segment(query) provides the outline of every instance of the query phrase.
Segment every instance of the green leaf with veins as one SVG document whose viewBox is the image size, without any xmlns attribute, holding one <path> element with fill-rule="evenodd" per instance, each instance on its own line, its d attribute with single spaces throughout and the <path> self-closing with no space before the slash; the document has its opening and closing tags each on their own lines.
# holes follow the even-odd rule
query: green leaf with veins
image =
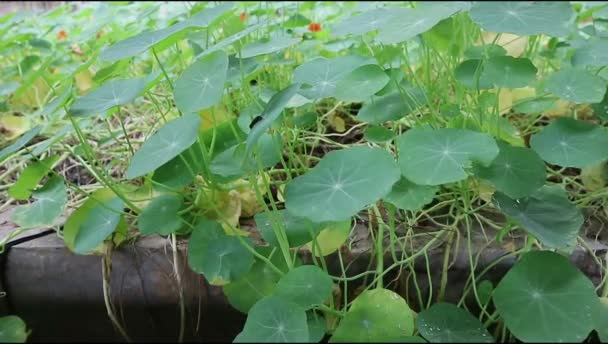
<svg viewBox="0 0 608 344">
<path fill-rule="evenodd" d="M 470 4 L 466 2 L 422 2 L 417 4 L 416 8 L 408 9 L 400 15 L 390 16 L 379 28 L 376 40 L 383 44 L 391 44 L 405 42 L 431 29 L 442 20 L 447 18 L 460 11 L 466 11 L 470 8 Z"/>
<path fill-rule="evenodd" d="M 153 136 L 148 139 L 134 155 L 126 172 L 126 178 L 132 179 L 151 172 L 160 167 L 190 147 L 197 140 L 200 126 L 200 117 L 196 114 L 188 114 L 171 121 L 167 123 L 156 132 Z"/>
<path fill-rule="evenodd" d="M 474 161 L 484 166 L 488 166 L 498 154 L 499 150 L 494 139 L 490 135 L 463 129 L 448 128 L 442 129 L 413 128 L 395 139 L 399 153 L 399 165 L 404 176 L 409 180 L 418 185 L 438 185 L 467 179 L 467 170 Z"/>
<path fill-rule="evenodd" d="M 416 326 L 422 336 L 430 342 L 435 343 L 493 343 L 494 339 L 480 321 L 467 311 L 452 304 L 440 302 L 434 304 L 429 308 L 419 313 L 416 319 Z"/>
<path fill-rule="evenodd" d="M 414 211 L 422 209 L 423 206 L 432 202 L 436 193 L 440 190 L 438 186 L 419 185 L 415 184 L 402 177 L 399 181 L 393 185 L 391 192 L 383 198 L 398 208 L 406 210 Z"/>
<path fill-rule="evenodd" d="M 358 55 L 346 55 L 332 59 L 328 59 L 321 57 L 311 60 L 297 67 L 294 71 L 294 82 L 303 84 L 307 84 L 311 86 L 310 88 L 302 87 L 300 94 L 309 99 L 316 99 L 336 96 L 338 82 L 343 78 L 356 69 L 364 65 L 373 64 L 373 60 L 367 57 L 363 57 Z"/>
<path fill-rule="evenodd" d="M 315 305 L 322 304 L 332 295 L 333 284 L 331 279 L 328 274 L 315 265 L 302 265 L 290 271 L 281 278 L 277 285 L 275 295 L 281 296 L 297 304 L 305 309 L 308 309 Z"/>
<path fill-rule="evenodd" d="M 188 242 L 188 262 L 190 266 L 195 272 L 203 274 L 210 284 L 218 286 L 224 285 L 238 279 L 246 274 L 250 269 L 254 262 L 253 254 L 242 244 L 240 239 L 235 236 L 227 235 L 219 223 L 210 220 L 202 219 L 194 229 Z M 241 240 L 248 240 L 246 237 Z"/>
<path fill-rule="evenodd" d="M 145 85 L 145 78 L 133 78 L 131 79 L 121 79 L 111 80 L 103 84 L 102 86 L 91 91 L 86 95 L 76 99 L 69 109 L 70 114 L 77 117 L 83 117 L 90 116 L 102 113 L 114 107 L 124 105 L 132 102 L 138 95 L 144 91 Z"/>
<path fill-rule="evenodd" d="M 228 68 L 228 57 L 224 51 L 218 51 L 197 60 L 187 68 L 182 73 L 175 83 L 175 88 L 173 92 L 177 107 L 184 113 L 195 112 L 206 109 L 214 105 L 221 100 L 224 90 L 224 85 L 226 81 Z"/>
<path fill-rule="evenodd" d="M 271 296 L 259 300 L 250 310 L 246 322 L 242 331 L 234 340 L 235 343 L 248 342 L 272 343 L 303 342 L 308 342 L 309 338 L 306 311 L 296 304 L 281 297 L 275 296 Z"/>
<path fill-rule="evenodd" d="M 539 1 L 532 2 L 528 1 L 505 1 L 501 2 L 476 2 L 472 7 L 470 11 L 470 15 L 473 21 L 481 26 L 484 30 L 493 32 L 504 33 L 510 33 L 522 36 L 545 34 L 558 37 L 565 36 L 569 33 L 573 25 L 572 20 L 575 14 L 569 2 L 563 2 L 549 1 L 545 2 Z"/>
<path fill-rule="evenodd" d="M 515 199 L 530 195 L 544 185 L 546 180 L 545 164 L 535 151 L 528 148 L 520 147 L 515 147 L 505 143 L 499 142 L 498 145 L 500 150 L 498 155 L 490 165 L 486 167 L 479 165 L 474 165 L 474 174 L 478 177 L 488 181 L 495 186 L 497 190 L 502 192 L 511 198 Z"/>
<path fill-rule="evenodd" d="M 404 93 L 398 92 L 392 93 L 384 96 L 374 97 L 361 108 L 356 117 L 358 120 L 373 124 L 381 124 L 388 121 L 398 120 L 414 111 L 417 108 L 426 104 L 426 95 L 422 89 L 410 87 L 404 90 Z"/>
<path fill-rule="evenodd" d="M 399 178 L 399 170 L 392 156 L 384 149 L 357 146 L 327 153 L 316 166 L 305 174 L 290 181 L 285 188 L 286 209 L 294 215 L 307 218 L 315 222 L 336 221 L 348 219 L 369 205 L 374 203 L 390 192 L 392 186 Z"/>
<path fill-rule="evenodd" d="M 240 58 L 244 59 L 277 52 L 285 49 L 291 46 L 296 44 L 302 40 L 298 38 L 286 37 L 275 37 L 275 38 L 263 40 L 258 41 L 249 43 L 242 47 L 240 53 Z"/>
<path fill-rule="evenodd" d="M 160 30 L 144 32 L 120 41 L 104 50 L 98 58 L 102 61 L 112 61 L 140 55 L 152 47 L 170 37 L 186 29 L 193 27 L 203 28 L 206 27 L 222 14 L 226 12 L 234 7 L 234 3 L 230 2 L 226 2 L 212 8 L 209 8 L 199 12 L 190 18 L 184 21 Z"/>
<path fill-rule="evenodd" d="M 523 255 L 521 259 L 510 269 L 497 286 L 493 294 L 493 300 L 497 310 L 509 330 L 515 337 L 523 342 L 581 342 L 588 336 L 594 325 L 592 317 L 599 304 L 593 283 L 565 257 L 557 253 L 546 251 L 533 251 Z"/>
<path fill-rule="evenodd" d="M 598 163 L 603 160 L 608 159 L 608 133 L 605 128 L 583 121 L 565 117 L 561 117 L 553 121 L 539 132 L 535 134 L 531 137 L 530 144 L 531 148 L 537 152 L 543 160 L 549 163 L 565 167 L 572 167 L 583 168 Z"/>
<path fill-rule="evenodd" d="M 575 49 L 575 53 L 572 57 L 572 64 L 575 66 L 582 66 L 601 67 L 608 66 L 608 38 L 600 38 L 594 37 L 581 46 Z"/>
<path fill-rule="evenodd" d="M 525 198 L 514 200 L 502 193 L 498 192 L 494 194 L 493 201 L 497 207 L 501 211 L 525 230 L 536 237 L 542 244 L 549 248 L 561 248 L 565 249 L 572 248 L 576 243 L 576 239 L 583 222 L 583 217 L 580 211 L 574 204 L 570 202 L 566 193 L 560 186 L 554 185 L 550 186 L 546 185 Z"/>
<path fill-rule="evenodd" d="M 402 341 L 404 337 L 411 336 L 414 330 L 414 314 L 403 298 L 394 292 L 386 289 L 374 289 L 365 291 L 356 298 L 334 332 L 330 340 L 331 343 L 340 342 L 393 342 Z"/>
<path fill-rule="evenodd" d="M 120 198 L 113 197 L 102 202 L 96 202 L 86 216 L 87 216 L 80 225 L 74 240 L 74 252 L 80 254 L 84 254 L 94 249 L 110 236 L 117 228 L 121 220 L 124 204 Z"/>
<path fill-rule="evenodd" d="M 32 193 L 32 197 L 36 200 L 34 203 L 20 206 L 15 209 L 11 216 L 12 221 L 22 227 L 29 227 L 48 226 L 53 225 L 54 221 L 63 211 L 67 201 L 67 192 L 62 176 L 53 176 L 48 180 L 44 186 Z"/>
<path fill-rule="evenodd" d="M 285 209 L 281 209 L 274 213 L 281 223 L 281 227 L 285 230 L 290 247 L 297 247 L 305 244 L 313 240 L 310 233 L 316 237 L 326 224 L 313 222 L 305 218 L 297 217 L 293 215 Z M 260 212 L 254 216 L 256 225 L 262 236 L 265 241 L 274 246 L 279 247 L 279 245 L 272 227 L 272 219 L 267 212 Z"/>
<path fill-rule="evenodd" d="M 345 76 L 337 82 L 335 97 L 338 99 L 351 102 L 363 101 L 368 99 L 386 86 L 390 79 L 383 69 L 379 66 L 375 64 L 369 64 L 357 68 Z"/>
<path fill-rule="evenodd" d="M 139 229 L 143 235 L 148 235 L 155 234 L 168 235 L 177 231 L 183 226 L 183 222 L 178 212 L 183 205 L 183 201 L 181 197 L 173 194 L 164 194 L 152 199 L 146 208 L 139 214 L 138 219 Z"/>
<path fill-rule="evenodd" d="M 557 96 L 563 99 L 574 102 L 578 104 L 587 103 L 596 103 L 601 102 L 606 92 L 606 88 L 607 84 L 605 80 L 582 69 L 571 68 L 567 69 L 563 69 L 553 73 L 544 79 L 545 91 Z"/>
<path fill-rule="evenodd" d="M 495 56 L 488 59 L 484 67 L 483 72 L 485 80 L 491 81 L 496 87 L 515 88 L 525 87 L 532 83 L 535 79 L 537 70 L 530 60 L 526 58 L 516 58 L 509 56 Z"/>
</svg>

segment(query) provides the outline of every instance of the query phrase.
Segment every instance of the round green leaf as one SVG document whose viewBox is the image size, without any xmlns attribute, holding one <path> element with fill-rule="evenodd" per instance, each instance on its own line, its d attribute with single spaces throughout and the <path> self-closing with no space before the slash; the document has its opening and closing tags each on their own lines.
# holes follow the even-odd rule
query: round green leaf
<svg viewBox="0 0 608 344">
<path fill-rule="evenodd" d="M 569 33 L 571 24 L 570 20 L 574 17 L 574 12 L 569 2 L 556 2 L 505 1 L 501 2 L 476 2 L 472 7 L 470 13 L 472 20 L 481 26 L 484 30 L 494 32 L 505 32 L 523 36 L 543 34 L 554 36 L 564 36 Z"/>
<path fill-rule="evenodd" d="M 413 183 L 402 177 L 398 182 L 394 184 L 392 190 L 384 199 L 394 205 L 398 208 L 406 210 L 414 211 L 422 209 L 423 206 L 432 202 L 436 193 L 440 189 L 436 186 L 418 185 Z"/>
<path fill-rule="evenodd" d="M 65 244 L 70 250 L 74 251 L 74 244 L 76 236 L 79 231 L 81 226 L 98 203 L 111 200 L 116 195 L 108 188 L 102 188 L 96 190 L 90 194 L 84 203 L 70 214 L 63 227 L 63 239 Z"/>
<path fill-rule="evenodd" d="M 499 150 L 494 139 L 489 135 L 468 130 L 451 128 L 433 130 L 425 128 L 413 128 L 397 138 L 396 142 L 399 150 L 399 162 L 403 175 L 409 180 L 418 185 L 438 185 L 446 183 L 459 181 L 468 178 L 465 169 L 469 168 L 473 160 L 484 166 L 489 165 L 498 154 Z"/>
<path fill-rule="evenodd" d="M 246 44 L 240 51 L 240 58 L 246 58 L 258 56 L 272 53 L 280 51 L 289 47 L 299 42 L 302 40 L 298 38 L 286 37 L 274 37 L 276 38 L 262 40 Z"/>
<path fill-rule="evenodd" d="M 577 103 L 596 103 L 601 102 L 606 92 L 606 81 L 601 78 L 581 69 L 571 68 L 558 71 L 548 76 L 545 80 L 545 90 L 550 93 L 558 96 L 563 99 Z"/>
<path fill-rule="evenodd" d="M 523 199 L 514 200 L 499 192 L 494 195 L 494 202 L 500 210 L 527 231 L 536 237 L 546 246 L 550 248 L 571 248 L 576 242 L 576 238 L 583 222 L 583 217 L 580 211 L 569 200 L 565 191 L 557 185 L 549 186 L 546 185 L 532 194 L 528 197 Z"/>
<path fill-rule="evenodd" d="M 390 141 L 395 137 L 395 132 L 386 128 L 379 126 L 368 126 L 364 132 L 364 136 L 368 141 L 376 143 L 381 143 Z"/>
<path fill-rule="evenodd" d="M 329 342 L 395 342 L 413 334 L 414 326 L 414 317 L 413 313 L 403 298 L 394 292 L 386 289 L 375 289 L 366 291 L 359 295 L 354 301 L 332 336 Z"/>
<path fill-rule="evenodd" d="M 572 58 L 572 64 L 575 66 L 583 66 L 602 67 L 608 65 L 608 39 L 604 38 L 593 38 L 576 49 L 575 53 Z"/>
<path fill-rule="evenodd" d="M 94 204 L 80 225 L 74 240 L 74 247 L 73 251 L 79 254 L 85 254 L 98 246 L 112 234 L 117 228 L 121 220 L 124 204 L 120 198 L 113 197 L 108 200 L 101 201 Z"/>
<path fill-rule="evenodd" d="M 67 201 L 67 191 L 62 177 L 58 176 L 52 176 L 44 186 L 32 193 L 32 197 L 37 200 L 30 205 L 21 205 L 14 210 L 11 216 L 12 221 L 22 227 L 27 227 L 48 226 L 52 225 L 57 217 L 62 213 Z"/>
<path fill-rule="evenodd" d="M 250 310 L 243 330 L 234 341 L 236 343 L 245 342 L 276 343 L 299 342 L 309 342 L 309 337 L 306 312 L 301 307 L 296 304 L 277 296 L 271 296 L 263 299 L 256 303 Z"/>
<path fill-rule="evenodd" d="M 485 73 L 483 73 L 484 69 L 482 64 L 482 60 L 478 59 L 471 59 L 461 62 L 454 70 L 454 75 L 456 80 L 463 85 L 469 88 L 474 89 L 487 89 L 492 88 L 492 80 L 486 77 Z"/>
<path fill-rule="evenodd" d="M 383 23 L 379 27 L 378 34 L 375 39 L 382 44 L 392 44 L 407 41 L 431 29 L 442 20 L 447 18 L 459 11 L 469 10 L 470 4 L 466 2 L 419 2 L 415 8 L 406 10 L 400 15 L 395 15 L 391 16 Z"/>
<path fill-rule="evenodd" d="M 0 150 L 0 162 L 2 162 L 13 154 L 21 149 L 35 137 L 39 134 L 43 127 L 41 126 L 36 126 L 23 134 L 15 141 L 10 145 Z"/>
<path fill-rule="evenodd" d="M 381 124 L 386 121 L 397 120 L 410 113 L 419 106 L 426 104 L 426 98 L 424 93 L 421 89 L 415 88 L 408 88 L 403 93 L 397 92 L 382 96 L 372 98 L 371 102 L 366 103 L 357 114 L 357 119 L 366 122 L 373 124 Z"/>
<path fill-rule="evenodd" d="M 518 103 L 513 106 L 513 110 L 517 112 L 531 114 L 535 114 L 544 112 L 553 109 L 555 105 L 557 98 L 534 98 L 530 99 L 524 100 Z"/>
<path fill-rule="evenodd" d="M 562 117 L 553 121 L 539 132 L 533 135 L 530 141 L 530 145 L 540 156 L 544 160 L 549 163 L 565 167 L 572 167 L 583 168 L 597 163 L 608 158 L 608 133 L 605 128 L 600 127 L 588 122 L 577 120 L 570 118 Z"/>
<path fill-rule="evenodd" d="M 259 138 L 255 148 L 249 156 L 246 155 L 246 143 L 238 144 L 227 149 L 215 156 L 209 166 L 209 170 L 214 174 L 227 179 L 236 179 L 248 173 L 254 173 L 258 171 L 259 167 L 258 163 L 261 163 L 261 168 L 271 167 L 280 161 L 282 148 L 281 147 L 282 143 L 280 134 L 271 135 L 264 133 Z"/>
<path fill-rule="evenodd" d="M 120 41 L 106 49 L 100 54 L 100 60 L 105 61 L 115 61 L 121 59 L 140 55 L 155 45 L 184 30 L 191 27 L 206 27 L 222 14 L 234 7 L 234 3 L 230 2 L 226 2 L 214 7 L 208 8 L 199 12 L 190 18 L 176 24 L 160 30 L 152 31 L 147 31 Z"/>
<path fill-rule="evenodd" d="M 494 304 L 507 327 L 515 337 L 524 342 L 582 342 L 593 328 L 592 313 L 598 305 L 598 300 L 593 283 L 584 275 L 565 257 L 549 251 L 538 251 L 525 254 L 503 278 L 495 289 L 493 296 Z"/>
<path fill-rule="evenodd" d="M 134 78 L 132 79 L 123 79 L 111 80 L 103 84 L 102 86 L 91 91 L 86 95 L 76 99 L 69 109 L 71 115 L 80 117 L 89 116 L 102 113 L 116 106 L 124 105 L 132 102 L 145 88 L 145 78 Z"/>
<path fill-rule="evenodd" d="M 515 199 L 530 195 L 544 185 L 546 178 L 545 165 L 542 159 L 532 149 L 521 147 L 515 147 L 505 143 L 500 142 L 498 145 L 500 150 L 498 155 L 490 165 L 486 167 L 478 165 L 474 165 L 474 173 L 477 177 L 487 180 L 499 190 L 511 198 Z"/>
<path fill-rule="evenodd" d="M 386 86 L 389 81 L 389 77 L 380 66 L 373 64 L 361 66 L 349 73 L 337 82 L 335 97 L 338 99 L 351 102 L 357 102 L 366 100 Z"/>
<path fill-rule="evenodd" d="M 485 45 L 473 46 L 466 49 L 464 53 L 465 54 L 465 58 L 470 59 L 480 59 L 493 57 L 498 56 L 504 56 L 508 53 L 505 48 L 499 45 L 495 44 L 483 44 Z"/>
<path fill-rule="evenodd" d="M 399 171 L 393 157 L 383 149 L 358 146 L 331 152 L 325 155 L 319 164 L 305 174 L 294 179 L 288 183 L 285 190 L 286 209 L 294 215 L 307 218 L 314 222 L 337 221 L 349 218 L 387 194 L 393 185 L 399 178 Z"/>
<path fill-rule="evenodd" d="M 517 88 L 527 86 L 535 80 L 537 69 L 528 58 L 516 58 L 509 56 L 493 56 L 486 63 L 483 71 L 485 80 L 493 83 L 496 87 Z"/>
<path fill-rule="evenodd" d="M 332 59 L 328 59 L 320 57 L 309 61 L 297 67 L 294 71 L 294 83 L 309 84 L 311 88 L 302 88 L 300 94 L 310 99 L 315 99 L 336 96 L 338 82 L 344 77 L 359 67 L 373 63 L 373 60 L 356 55 L 347 55 Z"/>
<path fill-rule="evenodd" d="M 211 285 L 223 285 L 238 279 L 246 274 L 250 269 L 254 262 L 253 254 L 246 248 L 236 236 L 231 236 L 226 234 L 218 222 L 203 219 L 196 227 L 193 231 L 188 243 L 188 261 L 191 268 L 195 271 L 204 275 Z"/>
<path fill-rule="evenodd" d="M 145 235 L 156 234 L 167 235 L 173 233 L 181 228 L 183 223 L 181 217 L 177 214 L 183 202 L 181 197 L 173 194 L 164 194 L 153 199 L 138 217 L 139 230 Z"/>
<path fill-rule="evenodd" d="M 26 325 L 22 319 L 17 316 L 10 315 L 6 316 L 0 317 L 0 342 L 7 343 L 25 343 L 27 339 L 28 335 L 26 329 Z"/>
<path fill-rule="evenodd" d="M 278 282 L 281 277 L 277 272 L 270 268 L 268 264 L 256 258 L 253 266 L 247 273 L 240 278 L 222 287 L 224 293 L 232 306 L 243 313 L 247 313 L 256 302 L 264 297 L 272 295 Z M 256 250 L 271 261 L 277 267 L 282 270 L 287 270 L 284 259 L 278 250 L 272 251 L 267 247 L 257 247 Z"/>
<path fill-rule="evenodd" d="M 126 172 L 126 178 L 132 179 L 153 171 L 166 163 L 191 146 L 197 139 L 199 131 L 200 121 L 200 117 L 196 114 L 188 114 L 171 121 L 167 123 L 162 127 L 151 137 L 150 137 L 134 155 Z"/>
<path fill-rule="evenodd" d="M 275 294 L 291 301 L 306 309 L 308 309 L 315 305 L 324 303 L 332 294 L 333 283 L 330 276 L 318 267 L 314 265 L 303 265 L 292 270 L 280 279 Z"/>
<path fill-rule="evenodd" d="M 228 57 L 224 51 L 217 51 L 201 58 L 196 61 L 187 68 L 184 71 L 175 83 L 174 96 L 177 107 L 184 113 L 196 112 L 210 107 L 219 102 L 224 92 L 224 86 L 227 77 L 228 63 Z"/>
<path fill-rule="evenodd" d="M 285 209 L 283 209 L 273 213 L 281 222 L 281 226 L 285 231 L 290 247 L 297 247 L 312 241 L 311 232 L 315 237 L 323 229 L 324 225 L 323 223 L 315 223 L 305 218 L 297 217 L 293 215 Z M 272 225 L 272 217 L 266 212 L 262 212 L 255 215 L 254 217 L 256 225 L 262 236 L 265 241 L 274 246 L 279 247 Z"/>
<path fill-rule="evenodd" d="M 392 7 L 390 8 L 377 8 L 366 11 L 358 15 L 352 16 L 345 19 L 335 25 L 331 33 L 335 37 L 351 34 L 352 35 L 361 35 L 371 31 L 377 30 L 382 25 L 386 23 L 390 18 L 405 15 L 410 12 L 409 8 Z"/>
<path fill-rule="evenodd" d="M 309 334 L 309 342 L 314 343 L 318 343 L 324 338 L 327 331 L 327 322 L 325 318 L 319 314 L 312 311 L 307 312 L 307 319 Z"/>
<path fill-rule="evenodd" d="M 446 303 L 436 303 L 429 308 L 421 312 L 416 319 L 416 326 L 422 336 L 429 341 L 433 343 L 491 343 L 495 341 L 480 321 L 467 311 L 452 304 Z"/>
</svg>

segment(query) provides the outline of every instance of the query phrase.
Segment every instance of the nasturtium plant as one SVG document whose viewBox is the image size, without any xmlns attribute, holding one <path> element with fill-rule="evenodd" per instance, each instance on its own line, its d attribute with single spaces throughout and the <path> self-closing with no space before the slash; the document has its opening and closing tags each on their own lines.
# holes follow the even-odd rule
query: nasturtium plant
<svg viewBox="0 0 608 344">
<path fill-rule="evenodd" d="M 500 193 L 496 193 L 494 197 L 494 201 L 499 209 L 506 215 L 511 218 L 524 229 L 533 235 L 543 244 L 551 248 L 568 248 L 574 245 L 579 231 L 583 222 L 583 217 L 579 210 L 569 200 L 563 189 L 555 185 L 553 186 L 544 186 L 527 197 L 518 199 L 511 199 L 507 195 Z"/>
<path fill-rule="evenodd" d="M 221 226 L 218 222 L 209 220 L 202 220 L 193 231 L 188 243 L 188 261 L 191 268 L 195 271 L 203 274 L 212 285 L 224 285 L 241 277 L 247 273 L 254 262 L 253 255 L 240 243 L 240 239 L 235 236 L 226 234 Z"/>
<path fill-rule="evenodd" d="M 586 338 L 594 326 L 592 317 L 599 305 L 599 300 L 595 292 L 592 282 L 569 262 L 568 258 L 553 252 L 545 251 L 526 253 L 504 277 L 497 286 L 493 294 L 493 300 L 498 312 L 513 335 L 520 340 L 526 342 L 581 342 Z"/>
<path fill-rule="evenodd" d="M 470 11 L 472 20 L 488 31 L 510 33 L 518 35 L 535 35 L 544 34 L 552 36 L 564 36 L 569 33 L 571 20 L 575 14 L 568 2 L 533 2 L 506 1 L 504 2 L 478 2 L 473 5 Z"/>
<path fill-rule="evenodd" d="M 159 129 L 134 155 L 128 168 L 126 174 L 129 179 L 138 177 L 153 171 L 177 156 L 192 145 L 197 139 L 199 131 L 200 117 L 195 114 L 188 114 L 176 119 L 172 120 Z"/>
<path fill-rule="evenodd" d="M 365 292 L 358 296 L 352 304 L 336 329 L 329 342 L 367 342 L 371 341 L 390 342 L 395 342 L 403 340 L 404 338 L 413 334 L 414 328 L 414 314 L 407 304 L 404 299 L 397 294 L 387 289 L 373 289 Z"/>
<path fill-rule="evenodd" d="M 565 100 L 577 103 L 596 103 L 601 102 L 606 92 L 607 81 L 589 72 L 575 68 L 570 68 L 561 70 L 550 75 L 544 80 L 546 91 Z"/>
<path fill-rule="evenodd" d="M 557 119 L 532 137 L 530 141 L 530 145 L 540 156 L 544 160 L 549 163 L 565 167 L 576 167 L 581 168 L 596 164 L 600 161 L 608 159 L 608 131 L 604 128 L 600 127 L 588 122 L 565 117 Z"/>
<path fill-rule="evenodd" d="M 474 167 L 474 172 L 476 176 L 489 182 L 496 187 L 497 190 L 502 192 L 511 198 L 516 199 L 524 197 L 529 195 L 544 185 L 546 179 L 545 164 L 535 151 L 524 147 L 515 147 L 508 144 L 499 142 L 499 153 L 488 167 L 480 165 Z"/>
<path fill-rule="evenodd" d="M 18 11 L 0 17 L 0 216 L 7 231 L 0 244 L 10 266 L 22 251 L 9 248 L 34 237 L 28 231 L 57 234 L 75 255 L 97 255 L 102 262 L 104 305 L 113 324 L 125 341 L 141 341 L 113 305 L 123 297 L 111 290 L 119 268 L 138 246 L 162 245 L 148 252 L 172 263 L 166 277 L 174 280 L 179 325 L 178 341 L 190 340 L 190 334 L 237 342 L 521 342 L 607 340 L 605 258 L 608 186 L 608 5 L 588 2 L 397 2 L 161 2 L 89 2 L 43 11 Z M 214 288 L 208 296 L 225 297 L 220 304 L 244 314 L 235 331 L 218 334 L 198 331 L 212 315 L 208 306 L 195 315 L 192 294 L 189 271 Z M 24 342 L 28 334 L 23 323 L 0 317 L 0 338 Z M 30 324 L 38 339 L 44 339 L 44 322 Z M 463 284 L 453 278 L 456 271 Z"/>
<path fill-rule="evenodd" d="M 285 190 L 286 209 L 294 215 L 304 217 L 316 222 L 345 220 L 387 194 L 393 185 L 399 178 L 399 170 L 393 157 L 387 152 L 379 148 L 357 147 L 353 147 L 329 153 L 315 168 L 305 175 L 297 178 L 288 183 Z M 362 189 L 361 185 L 374 182 L 374 189 Z"/>
<path fill-rule="evenodd" d="M 132 102 L 144 89 L 145 83 L 143 78 L 135 78 L 133 79 L 119 79 L 107 81 L 102 86 L 91 91 L 87 94 L 77 99 L 70 107 L 69 112 L 72 116 L 80 117 L 91 116 L 101 114 L 114 107 L 124 105 Z"/>
<path fill-rule="evenodd" d="M 437 303 L 419 314 L 416 318 L 416 326 L 422 336 L 430 342 L 435 343 L 469 343 L 473 342 L 480 343 L 492 343 L 495 341 L 485 327 L 474 317 L 470 313 L 452 304 L 446 303 Z"/>
<path fill-rule="evenodd" d="M 228 57 L 224 51 L 217 51 L 201 58 L 187 68 L 175 82 L 174 96 L 177 107 L 184 113 L 190 113 L 206 109 L 214 105 L 220 100 L 224 90 L 224 85 L 226 81 L 228 68 Z"/>
<path fill-rule="evenodd" d="M 469 130 L 451 128 L 434 130 L 429 128 L 413 128 L 395 139 L 399 150 L 399 165 L 404 176 L 415 184 L 424 185 L 438 185 L 462 180 L 468 177 L 467 171 L 474 161 L 484 166 L 489 166 L 499 153 L 498 145 L 489 135 Z"/>
</svg>

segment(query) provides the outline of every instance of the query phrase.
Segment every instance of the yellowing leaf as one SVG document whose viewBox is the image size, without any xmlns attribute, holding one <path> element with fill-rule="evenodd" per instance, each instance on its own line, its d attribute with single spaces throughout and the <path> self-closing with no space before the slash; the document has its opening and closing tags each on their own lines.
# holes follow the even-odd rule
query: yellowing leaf
<svg viewBox="0 0 608 344">
<path fill-rule="evenodd" d="M 37 107 L 44 103 L 44 100 L 50 90 L 49 86 L 47 84 L 41 76 L 34 81 L 20 97 L 11 99 L 9 103 L 14 107 L 18 108 L 23 106 L 32 108 Z"/>
<path fill-rule="evenodd" d="M 92 87 L 93 85 L 92 73 L 87 69 L 74 75 L 76 85 L 80 95 L 86 94 Z"/>
<path fill-rule="evenodd" d="M 20 136 L 27 131 L 30 127 L 30 121 L 26 117 L 22 116 L 7 115 L 3 115 L 0 119 L 0 144 L 6 141 L 10 141 Z"/>
<path fill-rule="evenodd" d="M 601 189 L 608 184 L 608 164 L 605 160 L 599 164 L 587 167 L 582 169 L 581 174 L 581 179 L 584 186 L 587 191 L 596 191 Z"/>
<path fill-rule="evenodd" d="M 496 188 L 487 182 L 482 180 L 475 179 L 471 179 L 471 180 L 470 184 L 473 190 L 478 194 L 479 198 L 486 202 L 490 202 L 492 199 L 492 197 L 496 190 Z"/>
<path fill-rule="evenodd" d="M 200 130 L 202 131 L 207 130 L 229 121 L 235 118 L 234 114 L 228 111 L 228 109 L 223 105 L 219 105 L 211 108 L 200 111 L 199 113 L 201 120 L 201 125 Z"/>
<path fill-rule="evenodd" d="M 508 55 L 515 57 L 522 55 L 525 50 L 528 43 L 528 36 L 520 36 L 508 33 L 500 33 L 498 40 L 494 43 L 501 46 L 506 50 Z M 493 43 L 499 33 L 483 32 L 482 34 L 481 41 L 477 44 L 489 44 Z"/>
<path fill-rule="evenodd" d="M 567 115 L 571 111 L 571 107 L 575 104 L 562 99 L 558 99 L 555 103 L 555 104 L 552 110 L 544 112 L 545 113 L 542 114 L 550 117 L 559 117 Z"/>
<path fill-rule="evenodd" d="M 337 132 L 342 133 L 346 131 L 344 119 L 338 115 L 337 116 L 334 112 L 332 114 L 328 116 L 328 122 L 331 127 L 332 128 Z"/>
<path fill-rule="evenodd" d="M 316 245 L 314 241 L 307 244 L 303 247 L 313 252 L 317 257 L 326 256 L 338 250 L 345 242 L 348 238 L 351 230 L 351 219 L 344 221 L 332 223 L 322 230 L 316 238 Z"/>
</svg>

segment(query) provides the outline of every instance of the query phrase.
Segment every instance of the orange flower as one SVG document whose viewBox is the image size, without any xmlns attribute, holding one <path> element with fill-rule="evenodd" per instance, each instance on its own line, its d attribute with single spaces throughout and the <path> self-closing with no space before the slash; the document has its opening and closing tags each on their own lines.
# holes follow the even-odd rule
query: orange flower
<svg viewBox="0 0 608 344">
<path fill-rule="evenodd" d="M 57 36 L 57 40 L 62 40 L 67 38 L 67 32 L 64 30 L 60 30 Z"/>
<path fill-rule="evenodd" d="M 308 29 L 311 32 L 318 32 L 322 31 L 322 27 L 320 23 L 314 22 L 313 22 L 309 24 Z"/>
<path fill-rule="evenodd" d="M 241 21 L 245 21 L 246 20 L 248 16 L 247 14 L 243 12 L 243 14 L 242 12 L 239 16 L 239 18 Z"/>
</svg>

